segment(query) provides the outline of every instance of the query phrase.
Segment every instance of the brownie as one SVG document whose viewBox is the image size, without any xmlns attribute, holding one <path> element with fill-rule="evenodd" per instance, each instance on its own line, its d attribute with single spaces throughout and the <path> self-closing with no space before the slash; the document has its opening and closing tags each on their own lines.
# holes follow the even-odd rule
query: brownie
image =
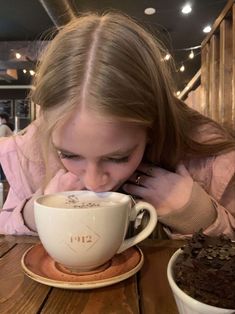
<svg viewBox="0 0 235 314">
<path fill-rule="evenodd" d="M 174 266 L 174 278 L 178 286 L 187 294 L 199 301 L 213 306 L 230 309 L 235 309 L 235 243 L 225 236 L 211 237 L 204 235 L 202 231 L 197 232 L 182 249 L 183 253 L 179 255 Z"/>
</svg>

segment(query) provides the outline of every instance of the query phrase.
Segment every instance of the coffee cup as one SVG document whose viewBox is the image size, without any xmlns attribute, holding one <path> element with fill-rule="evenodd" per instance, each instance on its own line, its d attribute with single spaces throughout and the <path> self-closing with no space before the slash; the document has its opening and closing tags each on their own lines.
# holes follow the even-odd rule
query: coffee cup
<svg viewBox="0 0 235 314">
<path fill-rule="evenodd" d="M 47 253 L 58 263 L 72 271 L 81 272 L 85 272 L 94 270 L 108 262 L 115 254 L 118 254 L 142 241 L 150 235 L 156 226 L 157 220 L 157 216 L 155 208 L 147 202 L 140 201 L 134 204 L 131 196 L 115 192 L 96 193 L 91 191 L 69 191 L 39 196 L 34 203 L 34 212 L 36 225 L 39 237 Z M 131 221 L 136 221 L 138 214 L 145 210 L 149 213 L 149 219 L 147 225 L 137 234 L 129 238 L 125 239 L 128 227 Z"/>
</svg>

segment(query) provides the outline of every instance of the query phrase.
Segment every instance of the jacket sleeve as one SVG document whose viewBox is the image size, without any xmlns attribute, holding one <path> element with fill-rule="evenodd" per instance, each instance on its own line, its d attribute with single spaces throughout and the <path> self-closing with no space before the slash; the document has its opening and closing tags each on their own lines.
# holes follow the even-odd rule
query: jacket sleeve
<svg viewBox="0 0 235 314">
<path fill-rule="evenodd" d="M 14 191 L 11 187 L 10 189 L 7 198 L 1 211 L 0 212 L 0 234 L 21 235 L 36 235 L 38 234 L 32 231 L 25 225 L 22 213 L 24 206 L 28 199 L 20 200 L 14 192 Z"/>
<path fill-rule="evenodd" d="M 219 201 L 212 199 L 213 202 L 217 212 L 217 218 L 205 231 L 206 234 L 213 235 L 223 233 L 230 237 L 231 239 L 235 240 L 235 173 L 226 188 Z"/>
<path fill-rule="evenodd" d="M 218 235 L 223 233 L 233 240 L 235 239 L 235 152 L 232 152 L 213 158 L 209 172 L 210 174 L 207 186 L 203 186 L 202 182 L 194 182 L 194 185 L 190 201 L 184 207 L 180 209 L 176 216 L 163 217 L 163 221 L 168 227 L 164 228 L 170 238 L 178 239 L 192 236 L 192 233 L 197 231 L 201 228 L 203 228 L 205 234 L 213 236 Z"/>
</svg>

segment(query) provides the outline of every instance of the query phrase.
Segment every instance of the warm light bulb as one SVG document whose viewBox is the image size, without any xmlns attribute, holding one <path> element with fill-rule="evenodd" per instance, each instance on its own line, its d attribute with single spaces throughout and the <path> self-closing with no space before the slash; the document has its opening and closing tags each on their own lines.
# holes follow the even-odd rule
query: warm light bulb
<svg viewBox="0 0 235 314">
<path fill-rule="evenodd" d="M 192 59 L 193 59 L 195 55 L 194 54 L 193 50 L 192 50 L 189 55 L 189 58 Z"/>
<path fill-rule="evenodd" d="M 146 8 L 144 11 L 145 14 L 148 15 L 152 15 L 156 13 L 156 9 L 154 8 L 153 8 L 149 7 L 151 8 Z"/>
<path fill-rule="evenodd" d="M 192 9 L 191 5 L 190 4 L 186 4 L 186 6 L 185 4 L 181 11 L 183 14 L 187 14 L 191 13 Z"/>
<path fill-rule="evenodd" d="M 18 53 L 15 53 L 16 58 L 19 59 L 21 58 L 21 54 L 17 52 Z"/>
<path fill-rule="evenodd" d="M 185 71 L 185 66 L 183 64 L 180 68 L 180 71 L 183 72 Z"/>
<path fill-rule="evenodd" d="M 31 76 L 35 75 L 35 71 L 33 70 L 29 70 L 29 72 Z"/>
<path fill-rule="evenodd" d="M 209 33 L 211 31 L 211 27 L 212 26 L 208 25 L 204 27 L 203 32 L 205 33 Z"/>
<path fill-rule="evenodd" d="M 179 96 L 181 92 L 179 90 L 178 92 L 177 90 L 176 95 Z"/>
<path fill-rule="evenodd" d="M 171 57 L 172 56 L 168 53 L 167 53 L 164 58 L 164 60 L 168 61 Z"/>
<path fill-rule="evenodd" d="M 25 69 L 23 69 L 23 73 L 27 73 L 27 70 Z"/>
</svg>

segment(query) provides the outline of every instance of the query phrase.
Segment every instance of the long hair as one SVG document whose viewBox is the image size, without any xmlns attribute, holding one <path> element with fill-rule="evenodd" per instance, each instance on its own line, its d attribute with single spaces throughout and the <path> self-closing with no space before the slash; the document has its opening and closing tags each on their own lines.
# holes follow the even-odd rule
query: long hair
<svg viewBox="0 0 235 314">
<path fill-rule="evenodd" d="M 174 96 L 170 71 L 162 60 L 165 52 L 162 46 L 153 35 L 128 16 L 122 14 L 110 12 L 102 15 L 91 13 L 78 17 L 61 29 L 46 49 L 39 63 L 37 74 L 33 83 L 34 87 L 31 95 L 33 102 L 40 105 L 44 123 L 42 138 L 44 147 L 51 147 L 51 134 L 55 126 L 69 117 L 75 110 L 84 108 L 94 111 L 99 115 L 111 117 L 136 123 L 147 128 L 149 143 L 146 148 L 145 159 L 169 170 L 174 170 L 179 161 L 188 157 L 208 156 L 230 150 L 235 148 L 235 142 L 219 125 L 189 108 Z M 200 128 L 208 125 L 212 127 L 208 129 L 213 133 L 209 141 L 197 140 L 197 133 Z"/>
</svg>

